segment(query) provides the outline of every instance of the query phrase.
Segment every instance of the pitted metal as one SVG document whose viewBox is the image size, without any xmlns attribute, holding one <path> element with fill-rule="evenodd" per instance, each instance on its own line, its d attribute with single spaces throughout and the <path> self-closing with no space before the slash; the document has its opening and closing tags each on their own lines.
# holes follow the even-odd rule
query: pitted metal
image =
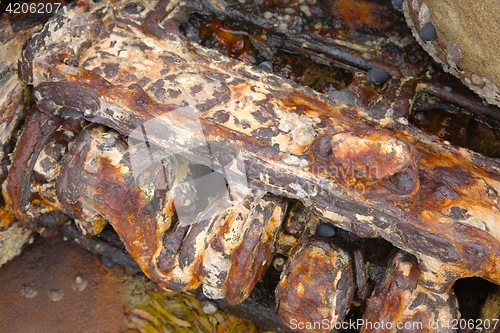
<svg viewBox="0 0 500 333">
<path fill-rule="evenodd" d="M 315 283 L 309 275 L 297 276 L 293 267 L 312 269 L 320 246 L 334 264 L 338 286 L 352 290 L 353 276 L 348 255 L 322 241 L 308 240 L 320 220 L 364 238 L 382 238 L 415 257 L 418 264 L 411 262 L 412 274 L 402 273 L 403 279 L 413 279 L 407 289 L 418 294 L 427 291 L 438 304 L 429 308 L 430 317 L 445 320 L 457 315 L 452 286 L 459 277 L 480 276 L 500 285 L 500 253 L 499 214 L 500 166 L 498 161 L 452 145 L 418 130 L 407 122 L 412 100 L 407 97 L 422 91 L 437 93 L 435 85 L 422 82 L 428 69 L 405 58 L 407 66 L 394 67 L 377 53 L 370 63 L 365 59 L 371 48 L 390 47 L 383 37 L 348 44 L 343 38 L 307 42 L 299 29 L 287 42 L 291 50 L 303 45 L 303 51 L 327 62 L 344 61 L 342 66 L 354 70 L 353 81 L 344 91 L 322 94 L 189 41 L 180 32 L 177 24 L 202 6 L 190 7 L 174 1 L 144 2 L 132 7 L 121 1 L 95 3 L 82 0 L 51 20 L 30 40 L 21 57 L 20 73 L 26 84 L 32 85 L 37 109 L 30 115 L 13 155 L 3 192 L 7 209 L 25 226 L 37 230 L 73 219 L 83 233 L 98 234 L 109 221 L 146 275 L 166 288 L 188 290 L 201 287 L 207 296 L 236 304 L 246 299 L 277 253 L 290 256 L 281 282 L 301 280 L 311 291 Z M 175 193 L 189 193 L 187 182 L 195 178 L 200 167 L 221 173 L 228 182 L 229 206 L 224 206 L 224 198 L 214 195 L 205 204 L 210 213 L 190 224 L 179 223 L 181 209 L 192 209 L 195 199 Z M 341 321 L 353 297 L 351 292 L 336 303 L 322 294 L 335 292 L 321 285 L 311 312 L 301 320 L 319 317 Z M 360 74 L 376 65 L 392 76 L 384 85 L 374 87 Z M 300 201 L 309 215 L 298 222 L 290 216 L 289 200 Z M 289 311 L 299 299 L 281 296 L 282 318 L 293 318 Z M 365 16 L 361 25 L 382 30 L 383 24 Z M 400 50 L 416 47 L 392 35 L 392 42 Z M 395 271 L 412 260 L 401 255 L 395 259 Z M 458 51 L 450 45 L 451 56 L 457 60 Z M 213 12 L 225 11 L 206 2 Z M 337 262 L 327 253 L 340 256 Z M 300 9 L 307 18 L 309 9 Z"/>
</svg>

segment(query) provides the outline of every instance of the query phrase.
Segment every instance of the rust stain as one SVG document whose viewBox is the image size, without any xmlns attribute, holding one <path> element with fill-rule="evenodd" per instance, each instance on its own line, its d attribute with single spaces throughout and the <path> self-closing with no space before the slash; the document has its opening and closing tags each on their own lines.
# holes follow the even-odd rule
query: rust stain
<svg viewBox="0 0 500 333">
<path fill-rule="evenodd" d="M 331 14 L 340 18 L 345 21 L 349 28 L 354 29 L 359 29 L 365 26 L 376 29 L 384 29 L 391 23 L 381 19 L 381 14 L 388 11 L 388 8 L 372 1 L 364 0 L 337 0 L 332 3 L 330 10 Z"/>
<path fill-rule="evenodd" d="M 200 28 L 200 37 L 204 40 L 212 39 L 211 43 L 215 43 L 215 47 L 222 53 L 231 57 L 245 62 L 250 64 L 255 62 L 255 49 L 248 34 L 243 31 L 239 31 L 225 24 L 213 16 L 209 21 Z"/>
</svg>

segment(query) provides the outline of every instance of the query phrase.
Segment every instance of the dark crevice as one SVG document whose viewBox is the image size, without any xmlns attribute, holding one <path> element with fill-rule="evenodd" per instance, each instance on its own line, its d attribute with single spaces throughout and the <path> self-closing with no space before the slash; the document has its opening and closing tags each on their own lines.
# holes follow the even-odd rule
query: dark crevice
<svg viewBox="0 0 500 333">
<path fill-rule="evenodd" d="M 500 121 L 492 118 L 486 115 L 479 115 L 474 113 L 469 110 L 455 104 L 443 100 L 424 92 L 417 95 L 410 113 L 409 121 L 414 125 L 423 131 L 435 135 L 444 140 L 448 141 L 457 146 L 464 147 L 489 157 L 500 158 Z"/>
</svg>

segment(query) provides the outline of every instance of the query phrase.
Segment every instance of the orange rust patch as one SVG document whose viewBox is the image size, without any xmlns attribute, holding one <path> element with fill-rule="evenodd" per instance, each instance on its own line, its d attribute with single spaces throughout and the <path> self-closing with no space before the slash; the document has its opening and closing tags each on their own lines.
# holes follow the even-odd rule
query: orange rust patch
<svg viewBox="0 0 500 333">
<path fill-rule="evenodd" d="M 224 24 L 219 20 L 213 17 L 207 24 L 201 27 L 200 32 L 202 39 L 213 38 L 213 42 L 219 51 L 233 58 L 235 58 L 247 63 L 255 63 L 255 49 L 247 33 L 242 31 L 237 31 L 230 27 Z"/>
<path fill-rule="evenodd" d="M 14 215 L 4 206 L 2 207 L 0 207 L 0 229 L 9 227 L 15 219 Z"/>
</svg>

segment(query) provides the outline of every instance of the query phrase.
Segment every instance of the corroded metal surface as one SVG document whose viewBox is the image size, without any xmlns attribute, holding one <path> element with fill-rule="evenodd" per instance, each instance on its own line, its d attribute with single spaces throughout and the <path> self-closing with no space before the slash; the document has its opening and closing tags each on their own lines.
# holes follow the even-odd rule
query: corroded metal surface
<svg viewBox="0 0 500 333">
<path fill-rule="evenodd" d="M 0 180 L 2 184 L 6 177 L 10 163 L 9 156 L 13 151 L 16 141 L 16 135 L 26 116 L 32 102 L 31 92 L 29 88 L 18 76 L 18 60 L 27 42 L 34 32 L 39 31 L 48 17 L 42 18 L 27 14 L 28 15 L 17 15 L 17 20 L 9 21 L 5 15 L 0 18 L 0 42 L 2 46 L 0 50 L 0 94 Z M 20 253 L 22 247 L 30 237 L 32 231 L 20 225 L 13 214 L 6 208 L 3 197 L 0 198 L 0 266 Z"/>
<path fill-rule="evenodd" d="M 436 290 L 445 291 L 457 277 L 479 275 L 500 283 L 497 269 L 499 248 L 495 235 L 495 224 L 496 190 L 498 183 L 498 163 L 466 151 L 450 147 L 391 118 L 383 118 L 386 130 L 370 128 L 366 123 L 354 121 L 340 113 L 352 107 L 280 80 L 272 75 L 256 71 L 232 60 L 223 59 L 216 53 L 183 42 L 179 38 L 164 31 L 149 31 L 163 36 L 161 40 L 150 37 L 132 24 L 121 24 L 109 8 L 107 19 L 115 24 L 112 30 L 103 30 L 108 23 L 102 23 L 82 6 L 47 25 L 26 50 L 22 67 L 25 80 L 34 84 L 38 106 L 44 113 L 77 116 L 109 126 L 126 135 L 152 119 L 169 131 L 149 134 L 148 141 L 184 150 L 187 158 L 199 163 L 207 158 L 189 150 L 199 137 L 186 138 L 182 133 L 184 126 L 198 117 L 187 112 L 165 117 L 165 113 L 188 104 L 199 110 L 200 121 L 208 144 L 220 151 L 228 146 L 227 139 L 238 144 L 247 162 L 247 174 L 253 185 L 281 195 L 301 200 L 323 218 L 365 237 L 381 236 L 418 257 L 422 265 L 421 281 Z M 103 80 L 85 58 L 85 54 L 94 54 L 111 40 L 119 42 L 126 38 L 137 42 L 122 42 L 116 57 L 131 55 L 141 49 L 154 49 L 152 63 L 163 63 L 163 71 L 150 72 L 143 88 L 131 84 L 146 77 L 145 73 L 131 68 L 118 70 L 117 75 Z M 178 84 L 183 97 L 177 103 L 163 95 L 147 94 L 157 82 Z M 67 61 L 83 55 L 78 68 L 49 60 L 54 58 L 54 53 Z M 90 28 L 85 35 L 73 38 L 64 31 L 72 31 L 84 22 Z M 195 64 L 202 64 L 195 75 L 180 79 L 187 68 Z M 49 33 L 58 21 L 68 21 L 54 35 Z M 108 57 L 106 61 L 128 66 L 129 62 Z M 92 50 L 81 54 L 80 48 L 93 41 Z M 134 81 L 127 81 L 121 76 L 130 72 L 134 73 Z M 369 146 L 377 140 L 387 147 Z M 471 260 L 471 256 L 481 256 L 484 260 Z"/>
<path fill-rule="evenodd" d="M 5 18 L 0 21 L 0 41 L 3 46 L 0 52 L 0 75 L 1 79 L 0 84 L 3 88 L 0 94 L 0 103 L 2 106 L 2 113 L 0 116 L 0 147 L 0 162 L 4 158 L 8 144 L 22 120 L 26 116 L 27 112 L 26 108 L 31 98 L 27 85 L 18 77 L 17 64 L 22 51 L 26 43 L 33 33 L 41 29 L 42 25 L 38 24 L 22 29 L 16 29 L 16 26 L 12 24 Z M 0 172 L 0 179 L 4 179 L 6 175 L 6 166 L 2 165 Z"/>
<path fill-rule="evenodd" d="M 206 1 L 189 6 L 175 1 L 142 2 L 134 5 L 120 1 L 96 3 L 82 0 L 48 22 L 26 47 L 19 66 L 22 79 L 32 86 L 37 108 L 30 116 L 12 157 L 12 164 L 2 192 L 8 208 L 22 224 L 42 232 L 64 222 L 69 215 L 84 234 L 98 234 L 107 222 L 111 223 L 143 271 L 153 280 L 167 288 L 192 290 L 200 287 L 207 297 L 223 299 L 233 305 L 243 301 L 272 262 L 275 253 L 287 256 L 305 244 L 321 220 L 363 238 L 382 238 L 417 258 L 411 276 L 401 273 L 403 279 L 410 279 L 408 290 L 389 290 L 397 294 L 408 291 L 448 300 L 453 283 L 458 279 L 476 275 L 500 284 L 500 249 L 498 192 L 500 188 L 500 162 L 442 141 L 411 126 L 406 119 L 411 108 L 411 93 L 431 93 L 449 101 L 454 95 L 435 83 L 422 83 L 422 77 L 430 75 L 415 54 L 412 61 L 393 54 L 388 62 L 379 55 L 367 62 L 370 47 L 391 49 L 390 43 L 358 35 L 351 45 L 343 35 L 332 36 L 333 27 L 314 26 L 315 38 L 309 39 L 299 35 L 312 27 L 297 19 L 286 47 L 326 61 L 343 61 L 346 68 L 365 71 L 376 66 L 385 70 L 390 78 L 386 84 L 376 88 L 356 73 L 343 92 L 319 93 L 189 41 L 179 30 L 179 22 L 187 20 L 190 13 L 206 6 L 216 13 L 238 14 L 245 5 Z M 186 224 L 179 216 L 193 214 L 194 198 L 177 194 L 190 193 L 189 181 L 196 178 L 200 167 L 223 173 L 232 196 L 229 207 L 215 213 L 225 199 L 215 195 L 205 202 L 207 213 Z M 308 293 L 318 292 L 311 308 L 332 307 L 336 315 L 321 313 L 322 318 L 340 322 L 351 302 L 354 279 L 362 301 L 370 294 L 362 256 L 356 252 L 356 277 L 348 269 L 338 268 L 349 295 L 337 293 L 344 303 L 335 308 L 324 296 L 330 292 L 326 284 L 307 283 Z M 318 16 L 333 12 L 341 16 L 347 25 L 381 34 L 386 25 L 369 14 L 369 8 L 383 10 L 374 4 L 357 8 L 360 24 L 346 13 L 338 14 L 341 1 Z M 297 251 L 301 255 L 288 261 L 283 279 L 299 280 L 308 276 L 295 276 L 294 269 L 314 265 L 316 254 Z M 281 297 L 285 286 L 279 287 L 280 308 L 294 310 L 281 316 L 288 325 L 302 299 Z M 285 215 L 290 198 L 302 203 L 309 211 L 294 214 L 294 205 Z M 415 46 L 392 36 L 391 43 L 411 53 Z M 429 303 L 425 313 L 430 318 L 440 317 L 441 309 Z M 255 19 L 257 25 L 267 26 L 271 21 L 282 19 L 263 13 L 263 19 Z M 322 5 L 300 8 L 304 18 Z M 324 255 L 330 261 L 344 251 L 340 249 Z M 461 103 L 470 106 L 482 105 L 476 100 L 464 99 Z M 244 39 L 229 39 L 236 50 Z M 330 240 L 312 241 L 330 248 Z M 243 52 L 245 62 L 252 62 L 252 54 Z M 491 114 L 493 109 L 483 106 L 477 109 Z M 227 28 L 222 28 L 219 37 L 227 35 Z M 382 291 L 369 301 L 375 304 Z M 342 263 L 352 265 L 346 254 Z M 327 281 L 331 271 L 323 271 Z M 401 67 L 389 66 L 391 60 Z"/>
<path fill-rule="evenodd" d="M 125 145 L 114 131 L 106 132 L 102 127 L 85 129 L 76 140 L 64 164 L 57 186 L 61 202 L 76 220 L 92 221 L 95 214 L 113 225 L 146 274 L 167 289 L 194 289 L 202 284 L 206 295 L 214 299 L 225 298 L 229 304 L 237 304 L 248 297 L 255 284 L 272 261 L 277 234 L 286 209 L 286 202 L 276 197 L 265 197 L 263 192 L 253 193 L 240 203 L 213 217 L 191 226 L 182 225 L 175 219 L 172 196 L 146 187 L 154 185 L 159 173 L 164 170 L 152 167 L 150 172 L 144 169 L 136 183 L 124 151 Z M 179 160 L 180 166 L 190 174 L 188 162 Z M 175 192 L 175 183 L 169 189 Z M 154 197 L 145 197 L 150 192 Z M 174 183 L 178 181 L 170 179 Z"/>
<path fill-rule="evenodd" d="M 392 259 L 383 279 L 374 291 L 374 295 L 367 300 L 367 308 L 363 318 L 365 322 L 361 332 L 453 332 L 456 330 L 450 325 L 458 316 L 458 306 L 456 298 L 453 292 L 447 292 L 443 294 L 436 293 L 418 284 L 419 269 L 416 262 L 406 254 L 399 252 Z M 381 327 L 382 323 L 385 323 L 385 327 Z"/>
<path fill-rule="evenodd" d="M 322 240 L 311 240 L 299 246 L 289 259 L 282 275 L 276 291 L 276 301 L 280 315 L 284 322 L 296 327 L 298 332 L 308 332 L 312 330 L 319 332 L 329 332 L 332 328 L 331 323 L 335 324 L 346 316 L 353 298 L 355 289 L 351 259 L 346 252 Z M 312 323 L 317 326 L 306 327 Z M 323 324 L 318 327 L 318 323 Z"/>
</svg>

